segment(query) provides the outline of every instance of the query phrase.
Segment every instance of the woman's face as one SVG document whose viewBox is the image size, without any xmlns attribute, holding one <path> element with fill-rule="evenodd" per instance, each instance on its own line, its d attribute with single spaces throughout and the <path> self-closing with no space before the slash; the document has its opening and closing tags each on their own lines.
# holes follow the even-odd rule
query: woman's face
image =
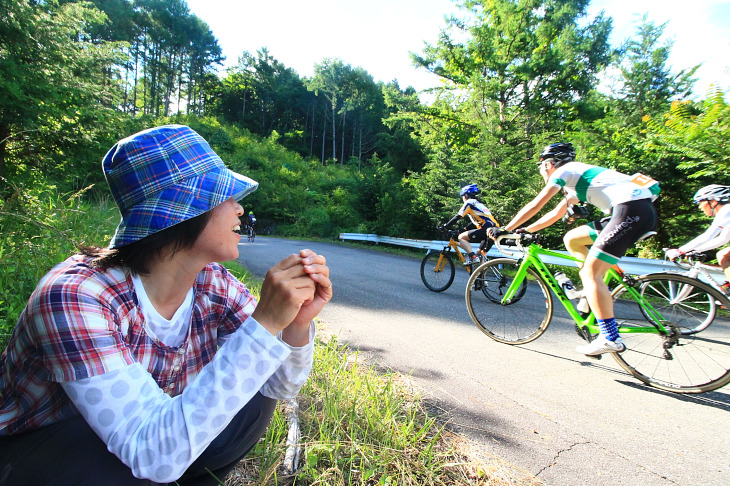
<svg viewBox="0 0 730 486">
<path fill-rule="evenodd" d="M 240 236 L 237 232 L 240 228 L 240 218 L 244 213 L 243 207 L 232 198 L 225 201 L 211 210 L 211 216 L 207 224 L 193 245 L 193 250 L 209 262 L 218 262 L 231 260 L 237 258 L 239 254 L 238 247 Z"/>
</svg>

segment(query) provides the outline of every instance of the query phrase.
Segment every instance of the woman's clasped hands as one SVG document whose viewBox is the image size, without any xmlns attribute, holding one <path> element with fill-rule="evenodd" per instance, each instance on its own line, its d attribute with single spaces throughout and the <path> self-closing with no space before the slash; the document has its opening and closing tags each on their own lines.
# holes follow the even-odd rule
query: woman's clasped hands
<svg viewBox="0 0 730 486">
<path fill-rule="evenodd" d="M 333 295 L 332 286 L 325 257 L 307 249 L 303 249 L 297 254 L 290 255 L 269 270 L 263 283 L 257 308 L 252 315 L 263 327 L 273 334 L 283 331 L 282 340 L 293 346 L 302 346 L 309 341 L 309 325 L 312 319 L 317 316 Z"/>
</svg>

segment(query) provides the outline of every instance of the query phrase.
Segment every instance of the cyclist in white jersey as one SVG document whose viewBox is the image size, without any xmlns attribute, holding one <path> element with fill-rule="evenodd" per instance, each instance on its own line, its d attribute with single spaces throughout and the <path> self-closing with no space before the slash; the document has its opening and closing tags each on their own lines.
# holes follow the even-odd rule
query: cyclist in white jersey
<svg viewBox="0 0 730 486">
<path fill-rule="evenodd" d="M 485 204 L 475 198 L 479 191 L 479 187 L 475 184 L 470 184 L 461 188 L 460 192 L 460 196 L 463 200 L 463 204 L 458 213 L 442 226 L 449 229 L 459 218 L 468 216 L 471 222 L 459 235 L 458 240 L 459 246 L 467 252 L 466 265 L 476 262 L 478 258 L 472 248 L 471 243 L 480 242 L 480 250 L 488 251 L 491 246 L 491 241 L 487 236 L 486 230 L 491 227 L 498 227 L 499 225 Z"/>
<path fill-rule="evenodd" d="M 600 227 L 594 239 L 588 233 L 588 226 L 584 226 L 585 238 L 577 239 L 585 248 L 584 252 L 585 260 L 580 270 L 580 275 L 584 288 L 584 294 L 597 319 L 601 332 L 599 337 L 587 345 L 578 347 L 576 351 L 592 356 L 608 352 L 621 352 L 625 350 L 625 346 L 619 336 L 613 313 L 613 304 L 609 289 L 603 281 L 606 271 L 619 260 L 640 236 L 656 228 L 657 218 L 653 203 L 659 192 L 658 182 L 640 174 L 629 176 L 613 170 L 574 161 L 575 152 L 571 143 L 555 143 L 546 147 L 540 155 L 539 170 L 546 184 L 542 191 L 529 203 L 523 207 L 504 229 L 509 232 L 535 232 L 554 224 L 566 214 L 569 205 L 584 202 L 591 203 L 611 216 L 609 221 Z M 525 228 L 520 227 L 538 213 L 552 197 L 559 193 L 564 196 L 554 209 Z M 490 230 L 490 236 L 496 237 L 500 231 Z"/>
<path fill-rule="evenodd" d="M 717 248 L 730 242 L 730 204 L 727 204 L 730 199 L 730 186 L 712 184 L 702 188 L 695 193 L 693 199 L 706 216 L 715 218 L 705 232 L 677 249 L 670 249 L 665 252 L 668 259 L 675 260 L 690 251 L 704 252 L 711 249 Z M 717 252 L 717 259 L 727 279 L 722 285 L 726 294 L 730 295 L 730 246 Z"/>
</svg>

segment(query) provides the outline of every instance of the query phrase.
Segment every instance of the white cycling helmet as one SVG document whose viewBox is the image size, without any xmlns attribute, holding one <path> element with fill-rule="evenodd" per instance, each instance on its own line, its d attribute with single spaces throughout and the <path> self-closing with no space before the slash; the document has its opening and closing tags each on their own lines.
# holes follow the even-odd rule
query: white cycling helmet
<svg viewBox="0 0 730 486">
<path fill-rule="evenodd" d="M 715 200 L 726 204 L 730 199 L 730 186 L 713 184 L 704 187 L 698 190 L 693 197 L 693 201 L 697 204 L 705 200 Z"/>
</svg>

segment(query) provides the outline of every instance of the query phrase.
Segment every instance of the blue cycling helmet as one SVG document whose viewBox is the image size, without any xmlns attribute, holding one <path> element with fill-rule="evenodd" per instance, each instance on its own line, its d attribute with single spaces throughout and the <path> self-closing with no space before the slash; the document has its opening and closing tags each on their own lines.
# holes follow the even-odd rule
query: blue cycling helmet
<svg viewBox="0 0 730 486">
<path fill-rule="evenodd" d="M 479 189 L 477 185 L 475 184 L 470 184 L 461 188 L 460 192 L 460 196 L 471 195 L 475 195 L 479 193 Z"/>
</svg>

